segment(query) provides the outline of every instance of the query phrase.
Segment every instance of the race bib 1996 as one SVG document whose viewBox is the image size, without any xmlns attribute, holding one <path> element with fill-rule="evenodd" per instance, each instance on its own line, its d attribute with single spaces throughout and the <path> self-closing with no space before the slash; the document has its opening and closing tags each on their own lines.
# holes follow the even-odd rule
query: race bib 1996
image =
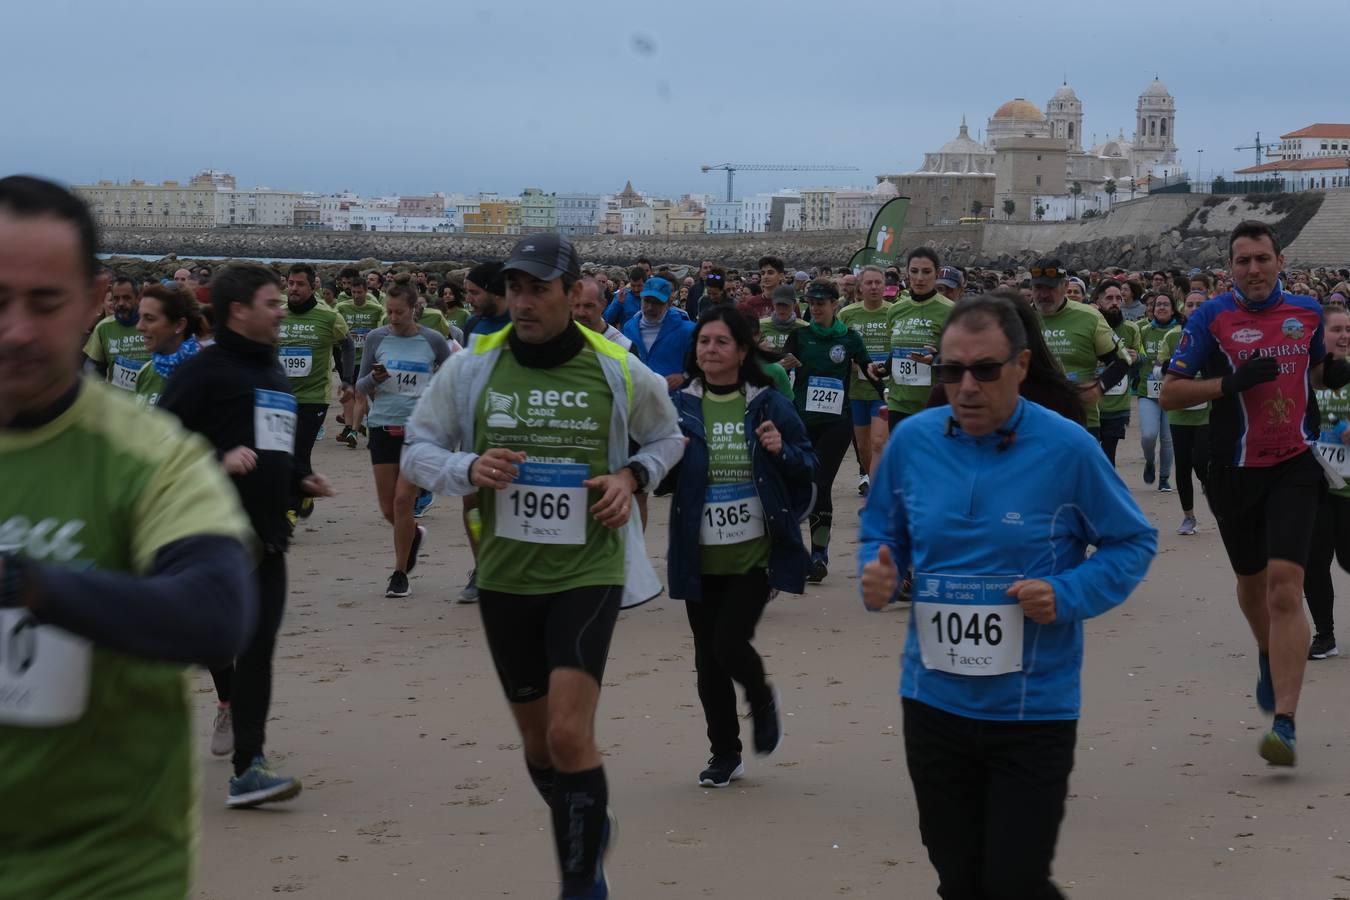
<svg viewBox="0 0 1350 900">
<path fill-rule="evenodd" d="M 92 648 L 87 640 L 50 625 L 41 625 L 23 609 L 0 609 L 0 724 L 30 727 L 52 727 L 69 724 L 79 719 L 86 709 L 92 664 Z"/>
<path fill-rule="evenodd" d="M 740 543 L 761 537 L 765 534 L 763 508 L 752 482 L 741 482 L 733 484 L 711 485 L 707 489 L 700 527 L 700 545 L 726 545 Z"/>
<path fill-rule="evenodd" d="M 896 384 L 904 386 L 932 386 L 931 365 L 910 358 L 912 354 L 927 355 L 926 351 L 919 348 L 897 348 L 892 349 L 892 358 L 891 369 L 892 379 Z"/>
<path fill-rule="evenodd" d="M 294 396 L 283 392 L 255 389 L 255 449 L 259 451 L 280 451 L 293 454 L 298 405 Z"/>
<path fill-rule="evenodd" d="M 842 414 L 845 393 L 843 380 L 821 376 L 810 376 L 808 381 L 805 411 L 835 414 Z"/>
<path fill-rule="evenodd" d="M 1024 614 L 1018 604 L 1005 593 L 1021 576 L 1010 575 L 977 576 L 918 573 L 914 576 L 913 610 L 912 620 L 918 636 L 923 665 L 927 669 L 968 676 L 993 676 L 1022 670 Z"/>
<path fill-rule="evenodd" d="M 584 464 L 523 462 L 519 465 L 517 478 L 505 490 L 495 491 L 495 533 L 497 537 L 533 543 L 564 545 L 585 545 L 586 523 L 588 515 L 587 490 L 582 484 L 588 477 L 588 466 Z"/>
<path fill-rule="evenodd" d="M 432 373 L 430 364 L 424 362 L 390 359 L 383 363 L 391 378 L 383 384 L 397 394 L 416 397 L 421 395 L 429 382 Z"/>
<path fill-rule="evenodd" d="M 305 347 L 280 347 L 279 352 L 279 358 L 288 377 L 295 378 L 302 378 L 311 374 L 313 363 L 313 352 L 311 348 Z"/>
<path fill-rule="evenodd" d="M 135 391 L 138 373 L 143 363 L 124 357 L 119 356 L 114 359 L 111 376 L 111 384 L 115 387 L 129 391 Z"/>
</svg>

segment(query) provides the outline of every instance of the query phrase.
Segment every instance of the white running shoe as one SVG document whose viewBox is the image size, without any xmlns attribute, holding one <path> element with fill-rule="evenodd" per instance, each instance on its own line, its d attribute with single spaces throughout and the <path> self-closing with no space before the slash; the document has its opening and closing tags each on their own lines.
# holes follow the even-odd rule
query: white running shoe
<svg viewBox="0 0 1350 900">
<path fill-rule="evenodd" d="M 214 722 L 210 745 L 210 751 L 213 756 L 220 757 L 230 755 L 234 748 L 234 739 L 232 723 L 232 712 L 229 706 L 218 707 Z"/>
</svg>

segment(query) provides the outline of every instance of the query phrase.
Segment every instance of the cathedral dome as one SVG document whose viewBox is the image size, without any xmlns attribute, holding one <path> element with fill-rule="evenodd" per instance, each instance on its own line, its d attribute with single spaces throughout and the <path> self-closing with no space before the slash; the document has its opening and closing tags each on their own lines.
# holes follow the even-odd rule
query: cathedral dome
<svg viewBox="0 0 1350 900">
<path fill-rule="evenodd" d="M 1141 96 L 1150 97 L 1169 97 L 1171 96 L 1164 84 L 1156 77 L 1152 82 L 1145 90 Z"/>
<path fill-rule="evenodd" d="M 1040 122 L 1044 122 L 1044 116 L 1040 109 L 1033 104 L 1023 98 L 1015 98 L 999 107 L 992 117 L 993 120 L 1022 120 Z"/>
<path fill-rule="evenodd" d="M 1052 101 L 1078 101 L 1078 97 L 1073 89 L 1065 83 L 1054 93 Z"/>
<path fill-rule="evenodd" d="M 970 138 L 966 124 L 963 120 L 957 137 L 944 144 L 939 152 L 945 155 L 968 154 L 984 154 L 989 152 L 984 145 Z"/>
</svg>

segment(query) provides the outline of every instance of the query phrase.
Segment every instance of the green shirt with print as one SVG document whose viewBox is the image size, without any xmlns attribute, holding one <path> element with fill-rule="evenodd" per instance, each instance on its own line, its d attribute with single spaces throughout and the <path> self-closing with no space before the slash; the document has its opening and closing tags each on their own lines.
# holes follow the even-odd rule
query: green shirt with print
<svg viewBox="0 0 1350 900">
<path fill-rule="evenodd" d="M 1169 424 L 1188 426 L 1199 426 L 1208 425 L 1211 403 L 1207 401 L 1194 408 L 1185 408 L 1166 411 Z M 1163 366 L 1170 359 L 1180 342 L 1183 332 L 1179 327 L 1171 330 L 1164 336 L 1163 343 L 1162 357 L 1164 361 Z M 1205 377 L 1204 373 L 1199 372 L 1193 377 L 1200 379 Z M 1321 392 L 1318 392 L 1319 404 L 1321 399 Z"/>
<path fill-rule="evenodd" d="M 932 389 L 931 365 L 912 359 L 911 354 L 930 356 L 938 345 L 941 332 L 954 305 L 952 301 L 938 293 L 918 302 L 905 292 L 888 310 L 888 353 L 892 370 L 887 387 L 887 408 L 903 415 L 912 415 L 926 408 Z"/>
<path fill-rule="evenodd" d="M 744 392 L 737 392 L 720 395 L 705 391 L 702 403 L 709 467 L 707 483 L 710 487 L 720 485 L 747 484 L 753 489 L 752 465 L 745 427 L 747 408 Z M 765 531 L 759 537 L 737 543 L 725 544 L 705 544 L 700 547 L 700 570 L 705 575 L 733 575 L 764 568 L 769 563 L 770 539 Z"/>
<path fill-rule="evenodd" d="M 1104 394 L 1099 403 L 1100 412 L 1104 415 L 1112 415 L 1129 414 L 1131 407 L 1129 387 L 1131 378 L 1128 372 L 1112 389 Z M 1120 342 L 1122 349 L 1142 355 L 1142 348 L 1138 326 L 1133 321 L 1123 320 L 1113 330 Z M 1104 368 L 1099 365 L 1098 376 Z"/>
<path fill-rule="evenodd" d="M 860 334 L 871 359 L 878 363 L 884 363 L 889 357 L 890 324 L 889 313 L 892 304 L 884 301 L 876 310 L 868 310 L 863 302 L 851 304 L 840 310 L 838 317 L 847 326 Z M 871 401 L 883 399 L 871 382 L 867 381 L 861 371 L 855 371 L 849 390 L 849 399 Z"/>
<path fill-rule="evenodd" d="M 1113 352 L 1127 358 L 1120 348 L 1118 338 L 1097 308 L 1067 299 L 1057 312 L 1048 315 L 1037 312 L 1042 325 L 1043 335 L 1051 354 L 1055 356 L 1068 379 L 1082 388 L 1094 383 L 1101 364 L 1099 358 Z M 1095 428 L 1100 426 L 1099 404 L 1085 405 L 1086 427 Z"/>
<path fill-rule="evenodd" d="M 583 480 L 608 474 L 608 442 L 614 399 L 595 351 L 588 346 L 567 363 L 545 370 L 522 367 L 505 342 L 484 390 L 475 417 L 474 451 L 480 454 L 493 447 L 525 452 L 528 456 L 515 482 L 503 491 L 484 489 L 478 491 L 483 530 L 475 575 L 480 588 L 528 596 L 586 587 L 624 584 L 624 551 L 621 531 L 611 530 L 594 519 L 589 510 L 601 493 L 580 487 Z"/>
<path fill-rule="evenodd" d="M 832 423 L 848 413 L 844 400 L 854 365 L 867 366 L 870 360 L 861 335 L 836 319 L 828 330 L 813 323 L 792 333 L 784 347 L 785 351 L 795 356 L 801 365 L 793 372 L 794 405 L 807 427 Z M 826 403 L 836 389 L 842 392 L 836 405 Z M 831 410 L 823 409 L 824 405 L 831 405 Z"/>
<path fill-rule="evenodd" d="M 760 319 L 761 333 L 761 340 L 774 352 L 781 353 L 790 334 L 799 329 L 808 326 L 806 321 L 795 317 L 786 323 L 780 323 L 772 317 L 765 317 Z"/>
<path fill-rule="evenodd" d="M 150 360 L 151 356 L 142 336 L 134 326 L 125 326 L 118 322 L 115 317 L 109 316 L 100 321 L 94 328 L 83 349 L 83 354 L 96 363 L 106 367 L 106 380 L 115 387 L 130 392 L 135 392 L 137 375 L 144 364 Z"/>
<path fill-rule="evenodd" d="M 149 660 L 93 645 L 51 625 L 36 625 L 31 668 L 0 674 L 0 793 L 8 812 L 0 821 L 0 898 L 182 898 L 188 895 L 196 837 L 196 780 L 192 717 L 185 666 Z M 251 533 L 235 493 L 205 440 L 184 430 L 173 416 L 137 405 L 134 397 L 87 379 L 71 407 L 49 423 L 30 430 L 0 430 L 0 472 L 17 473 L 0 492 L 0 544 L 40 563 L 70 568 L 146 575 L 163 547 L 193 536 L 222 535 L 249 542 Z M 46 681 L 40 658 L 43 652 L 61 657 L 63 672 L 77 672 L 73 694 Z M 17 609 L 0 610 L 0 626 L 9 638 L 0 654 L 18 647 L 13 637 L 35 621 Z M 67 704 L 66 722 L 34 721 L 42 706 L 48 713 Z"/>
<path fill-rule="evenodd" d="M 297 312 L 288 306 L 287 314 L 281 323 L 278 356 L 288 377 L 297 402 L 301 404 L 328 404 L 330 396 L 330 373 L 334 346 L 349 335 L 349 325 L 337 311 L 320 303 L 316 303 L 305 312 Z"/>
<path fill-rule="evenodd" d="M 1182 330 L 1178 324 L 1171 322 L 1164 326 L 1159 326 L 1151 319 L 1141 321 L 1139 328 L 1142 347 L 1138 383 L 1136 394 L 1140 397 L 1149 397 L 1149 381 L 1154 380 L 1161 383 L 1171 356 L 1169 345 L 1174 349 L 1179 341 Z M 1160 388 L 1155 388 L 1153 398 L 1157 399 Z"/>
<path fill-rule="evenodd" d="M 153 361 L 145 364 L 139 372 L 136 381 L 135 395 L 138 403 L 145 406 L 157 406 L 159 399 L 167 385 L 167 379 L 156 370 Z"/>
<path fill-rule="evenodd" d="M 438 309 L 427 306 L 417 320 L 420 325 L 429 328 L 448 338 L 450 334 L 450 324 L 445 315 Z"/>
<path fill-rule="evenodd" d="M 467 309 L 460 305 L 451 305 L 444 314 L 448 322 L 454 325 L 462 331 L 464 327 L 464 323 L 470 318 L 470 313 Z"/>
<path fill-rule="evenodd" d="M 335 305 L 335 310 L 348 325 L 354 349 L 354 365 L 358 371 L 361 363 L 365 340 L 369 333 L 380 326 L 385 315 L 384 308 L 367 297 L 364 303 L 358 305 L 353 299 L 341 300 Z"/>
</svg>

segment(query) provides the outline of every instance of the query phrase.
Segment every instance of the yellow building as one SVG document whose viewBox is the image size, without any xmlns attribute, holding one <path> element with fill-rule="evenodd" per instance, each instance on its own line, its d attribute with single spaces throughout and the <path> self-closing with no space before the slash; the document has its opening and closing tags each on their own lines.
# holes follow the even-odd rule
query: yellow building
<svg viewBox="0 0 1350 900">
<path fill-rule="evenodd" d="M 214 186 L 199 182 L 184 186 L 175 181 L 167 181 L 157 185 L 134 180 L 124 185 L 104 180 L 95 185 L 77 186 L 73 190 L 90 206 L 98 226 L 181 227 L 212 227 L 215 223 L 215 200 L 217 191 Z"/>
<path fill-rule="evenodd" d="M 480 205 L 480 213 L 485 230 L 477 233 L 504 235 L 519 235 L 521 231 L 521 207 L 518 200 L 483 200 Z"/>
</svg>

